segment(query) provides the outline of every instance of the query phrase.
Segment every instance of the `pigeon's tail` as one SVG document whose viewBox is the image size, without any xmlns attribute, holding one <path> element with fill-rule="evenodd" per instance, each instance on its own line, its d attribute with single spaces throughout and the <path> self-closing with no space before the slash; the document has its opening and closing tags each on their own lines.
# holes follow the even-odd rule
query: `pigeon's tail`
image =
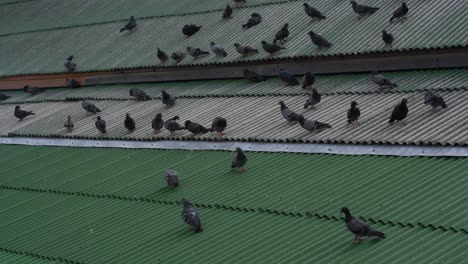
<svg viewBox="0 0 468 264">
<path fill-rule="evenodd" d="M 27 114 L 31 115 L 35 115 L 36 114 L 31 111 Z"/>
<path fill-rule="evenodd" d="M 122 28 L 121 27 L 120 32 L 122 32 L 126 30 L 125 26 L 124 28 Z"/>
<path fill-rule="evenodd" d="M 194 228 L 194 232 L 197 233 L 203 232 L 203 228 L 200 226 L 202 225 L 198 226 L 195 226 Z"/>
<path fill-rule="evenodd" d="M 442 108 L 447 108 L 447 107 L 446 103 L 442 100 L 441 105 Z"/>
<path fill-rule="evenodd" d="M 226 57 L 227 55 L 226 51 L 223 50 L 221 54 L 223 56 L 221 57 Z"/>
<path fill-rule="evenodd" d="M 373 8 L 369 8 L 369 13 L 372 14 L 373 14 L 381 8 L 375 7 Z"/>
<path fill-rule="evenodd" d="M 378 237 L 382 239 L 386 238 L 385 237 L 385 234 L 381 232 L 375 230 L 373 234 L 373 235 Z"/>
<path fill-rule="evenodd" d="M 392 123 L 396 120 L 392 118 L 391 117 L 388 123 L 390 124 L 394 124 Z"/>
<path fill-rule="evenodd" d="M 392 23 L 393 21 L 396 17 L 394 16 L 392 16 L 389 22 Z"/>
<path fill-rule="evenodd" d="M 321 19 L 326 19 L 326 16 L 322 15 L 319 15 L 318 18 Z"/>
<path fill-rule="evenodd" d="M 246 24 L 242 25 L 243 30 L 244 29 L 247 29 L 249 27 L 248 24 Z"/>
<path fill-rule="evenodd" d="M 318 127 L 320 129 L 328 128 L 332 128 L 333 127 L 329 124 L 325 123 L 320 123 Z"/>
</svg>

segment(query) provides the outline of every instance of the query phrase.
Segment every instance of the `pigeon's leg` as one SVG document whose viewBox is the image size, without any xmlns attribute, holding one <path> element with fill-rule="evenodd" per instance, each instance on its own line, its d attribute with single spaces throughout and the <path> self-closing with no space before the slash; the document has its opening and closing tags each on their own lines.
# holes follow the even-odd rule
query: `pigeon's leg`
<svg viewBox="0 0 468 264">
<path fill-rule="evenodd" d="M 160 133 L 160 130 L 159 129 L 155 129 L 153 133 L 156 134 Z"/>
<path fill-rule="evenodd" d="M 355 122 L 359 127 L 361 125 L 357 119 Z"/>
<path fill-rule="evenodd" d="M 246 171 L 247 170 L 243 167 L 239 168 L 238 172 L 239 170 L 239 173 L 242 173 Z"/>
<path fill-rule="evenodd" d="M 359 243 L 360 241 L 360 236 L 356 235 L 354 241 L 353 239 L 352 243 Z"/>
</svg>

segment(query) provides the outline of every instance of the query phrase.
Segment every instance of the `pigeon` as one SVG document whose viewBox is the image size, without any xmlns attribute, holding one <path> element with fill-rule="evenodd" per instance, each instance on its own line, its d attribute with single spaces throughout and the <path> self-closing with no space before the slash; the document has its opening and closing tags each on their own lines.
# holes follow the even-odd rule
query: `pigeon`
<svg viewBox="0 0 468 264">
<path fill-rule="evenodd" d="M 77 64 L 72 61 L 74 58 L 74 56 L 70 56 L 65 60 L 65 64 L 64 65 L 68 72 L 74 72 L 76 70 Z"/>
<path fill-rule="evenodd" d="M 398 18 L 400 20 L 407 15 L 407 14 L 409 10 L 406 4 L 406 2 L 403 2 L 401 6 L 393 12 L 393 14 L 390 20 L 390 23 L 392 23 L 394 19 Z"/>
<path fill-rule="evenodd" d="M 278 41 L 282 41 L 280 42 L 286 41 L 290 33 L 289 34 L 288 26 L 289 26 L 287 22 L 286 24 L 284 24 L 282 28 L 277 32 L 273 41 L 273 43 L 276 43 Z"/>
<path fill-rule="evenodd" d="M 182 30 L 183 34 L 189 37 L 193 35 L 199 31 L 202 27 L 203 26 L 197 26 L 194 24 L 187 24 L 185 25 L 184 25 Z"/>
<path fill-rule="evenodd" d="M 99 132 L 103 134 L 104 134 L 108 133 L 106 131 L 106 124 L 105 120 L 102 120 L 100 116 L 97 116 L 97 121 L 96 119 L 95 125 Z"/>
<path fill-rule="evenodd" d="M 317 121 L 305 119 L 304 116 L 300 115 L 299 116 L 299 123 L 301 126 L 303 128 L 310 132 L 314 132 L 315 131 L 333 127 L 330 124 L 324 123 Z"/>
<path fill-rule="evenodd" d="M 309 35 L 311 40 L 319 49 L 324 48 L 328 48 L 332 46 L 332 44 L 323 37 L 321 35 L 317 34 L 312 31 L 309 31 Z"/>
<path fill-rule="evenodd" d="M 185 121 L 185 128 L 191 132 L 192 132 L 192 137 L 198 136 L 200 134 L 205 134 L 212 131 L 211 130 L 211 129 L 206 128 L 198 123 L 192 122 L 190 120 L 186 120 L 188 121 Z"/>
<path fill-rule="evenodd" d="M 221 46 L 217 45 L 213 42 L 211 42 L 210 45 L 211 51 L 218 57 L 226 57 L 227 55 L 226 51 Z"/>
<path fill-rule="evenodd" d="M 162 63 L 166 63 L 169 58 L 167 54 L 159 48 L 157 48 L 157 57 L 160 61 Z"/>
<path fill-rule="evenodd" d="M 244 167 L 248 160 L 245 154 L 241 148 L 237 146 L 236 150 L 236 154 L 233 158 L 231 165 L 231 168 L 235 168 L 239 172 L 241 173 L 245 171 L 245 169 Z"/>
<path fill-rule="evenodd" d="M 177 187 L 179 184 L 179 179 L 177 173 L 177 171 L 173 170 L 166 170 L 164 174 L 167 185 L 171 187 Z"/>
<path fill-rule="evenodd" d="M 164 127 L 168 130 L 170 131 L 171 135 L 172 135 L 178 130 L 182 130 L 187 129 L 176 122 L 178 121 L 175 121 L 180 119 L 178 118 L 180 117 L 176 116 L 171 119 L 165 121 L 164 123 Z"/>
<path fill-rule="evenodd" d="M 280 108 L 282 116 L 289 122 L 295 122 L 299 121 L 299 119 L 300 115 L 294 112 L 287 107 L 283 101 L 280 101 L 279 103 L 281 107 Z"/>
<path fill-rule="evenodd" d="M 162 103 L 166 105 L 167 106 L 172 106 L 174 105 L 176 100 L 176 96 L 172 94 L 167 93 L 165 90 L 162 90 Z"/>
<path fill-rule="evenodd" d="M 184 222 L 188 225 L 188 227 L 196 233 L 202 232 L 203 231 L 201 223 L 200 216 L 198 209 L 194 207 L 193 206 L 186 198 L 183 198 L 182 201 L 183 205 L 182 218 Z"/>
<path fill-rule="evenodd" d="M 188 54 L 196 59 L 197 58 L 204 55 L 208 55 L 209 53 L 208 51 L 204 51 L 199 48 L 188 47 L 186 48 L 188 53 Z"/>
<path fill-rule="evenodd" d="M 310 106 L 312 106 L 314 108 L 316 104 L 318 104 L 321 100 L 321 96 L 316 89 L 312 89 L 312 94 L 310 94 L 304 105 L 304 109 L 305 109 Z"/>
<path fill-rule="evenodd" d="M 8 99 L 12 97 L 1 93 L 0 94 L 0 101 L 3 101 Z"/>
<path fill-rule="evenodd" d="M 250 46 L 245 46 L 238 44 L 240 43 L 235 43 L 234 45 L 236 49 L 236 51 L 240 54 L 245 56 L 248 55 L 258 53 L 258 50 Z"/>
<path fill-rule="evenodd" d="M 313 88 L 312 86 L 315 82 L 315 76 L 311 72 L 307 72 L 304 76 L 303 78 L 303 82 L 302 87 L 304 89 L 308 89 Z"/>
<path fill-rule="evenodd" d="M 126 31 L 127 30 L 132 31 L 135 27 L 136 29 L 137 24 L 135 19 L 132 15 L 126 25 L 122 28 L 121 27 L 120 32 Z"/>
<path fill-rule="evenodd" d="M 160 132 L 161 130 L 164 125 L 164 122 L 162 118 L 162 114 L 160 113 L 158 113 L 154 119 L 152 121 L 152 129 L 153 129 L 155 134 L 161 133 Z"/>
<path fill-rule="evenodd" d="M 99 108 L 94 105 L 95 104 L 86 100 L 83 100 L 82 102 L 82 106 L 87 112 L 88 113 L 96 114 L 102 111 Z"/>
<path fill-rule="evenodd" d="M 221 117 L 216 117 L 216 119 L 215 117 L 212 123 L 211 130 L 211 131 L 216 132 L 218 136 L 222 136 L 225 134 L 222 132 L 226 129 L 227 125 L 227 121 L 225 118 Z"/>
<path fill-rule="evenodd" d="M 66 84 L 68 88 L 72 89 L 76 89 L 81 87 L 81 85 L 77 80 L 73 79 L 68 79 L 68 77 L 66 80 Z"/>
<path fill-rule="evenodd" d="M 73 130 L 74 124 L 72 120 L 70 114 L 69 116 L 68 114 L 67 119 L 64 123 L 64 126 L 67 131 L 67 132 L 71 132 Z"/>
<path fill-rule="evenodd" d="M 373 71 L 375 72 L 372 72 L 372 82 L 373 82 L 378 85 L 380 89 L 385 88 L 389 88 L 398 87 L 398 85 L 385 78 L 384 76 L 377 71 Z"/>
<path fill-rule="evenodd" d="M 382 30 L 382 39 L 385 43 L 387 46 L 391 46 L 393 42 L 394 38 L 392 34 L 387 32 L 388 31 Z"/>
<path fill-rule="evenodd" d="M 358 107 L 357 108 L 358 103 L 354 101 L 352 101 L 351 104 L 351 108 L 348 110 L 347 115 L 348 123 L 350 124 L 354 123 L 358 123 L 359 124 L 358 120 L 360 116 L 360 111 Z"/>
<path fill-rule="evenodd" d="M 130 117 L 129 113 L 127 113 L 126 116 L 124 123 L 125 128 L 129 131 L 129 133 L 133 132 L 136 128 L 136 125 L 134 119 Z"/>
<path fill-rule="evenodd" d="M 297 80 L 296 76 L 293 75 L 288 72 L 287 70 L 280 68 L 279 74 L 279 78 L 289 86 L 301 85 L 300 84 L 298 80 Z"/>
<path fill-rule="evenodd" d="M 400 122 L 407 117 L 408 111 L 407 103 L 407 99 L 403 98 L 405 99 L 402 99 L 401 103 L 395 106 L 393 111 L 389 120 L 389 124 L 391 124 L 395 121 Z"/>
<path fill-rule="evenodd" d="M 28 116 L 36 114 L 31 111 L 25 111 L 20 109 L 20 106 L 16 106 L 14 112 L 14 116 L 20 120 L 18 121 L 21 121 Z"/>
<path fill-rule="evenodd" d="M 245 3 L 247 1 L 245 0 L 232 0 L 237 4 Z"/>
<path fill-rule="evenodd" d="M 351 1 L 352 7 L 355 13 L 356 13 L 360 16 L 372 15 L 373 14 L 380 8 L 376 7 L 372 7 L 364 5 L 360 5 L 355 1 L 353 0 Z"/>
<path fill-rule="evenodd" d="M 244 78 L 252 82 L 262 82 L 266 80 L 266 79 L 255 72 L 253 71 L 249 71 L 248 69 L 244 69 Z"/>
<path fill-rule="evenodd" d="M 181 62 L 186 56 L 186 53 L 184 52 L 175 52 L 171 54 L 171 59 L 175 61 L 176 63 L 176 64 Z"/>
<path fill-rule="evenodd" d="M 273 43 L 267 43 L 266 41 L 262 41 L 262 46 L 265 51 L 271 55 L 272 55 L 277 52 L 281 50 L 286 49 L 286 48 L 277 44 Z"/>
<path fill-rule="evenodd" d="M 306 14 L 313 19 L 325 19 L 326 17 L 317 9 L 310 6 L 309 4 L 305 3 L 304 2 L 304 6 Z"/>
<path fill-rule="evenodd" d="M 257 25 L 262 22 L 262 17 L 257 13 L 252 13 L 251 16 L 247 22 L 247 23 L 242 25 L 243 30 L 244 29 L 248 29 L 256 25 Z"/>
<path fill-rule="evenodd" d="M 432 106 L 434 110 L 440 106 L 442 108 L 447 108 L 447 106 L 443 98 L 437 92 L 428 90 L 429 91 L 426 91 L 424 98 L 424 104 Z"/>
<path fill-rule="evenodd" d="M 227 5 L 223 12 L 223 19 L 228 19 L 232 17 L 233 10 L 232 9 L 228 3 Z"/>
<path fill-rule="evenodd" d="M 137 101 L 138 100 L 149 100 L 153 99 L 142 90 L 138 88 L 131 88 L 129 92 L 129 95 L 135 97 Z"/>
<path fill-rule="evenodd" d="M 354 238 L 353 243 L 357 243 L 360 242 L 362 236 L 369 236 L 367 237 L 376 236 L 383 239 L 385 238 L 385 237 L 384 233 L 377 231 L 371 227 L 365 222 L 352 216 L 348 208 L 345 207 L 341 209 L 341 212 L 345 214 L 345 219 L 346 225 L 349 231 L 353 233 L 355 236 L 355 240 Z"/>
<path fill-rule="evenodd" d="M 38 89 L 40 88 L 29 86 L 31 85 L 27 85 L 23 87 L 23 92 L 28 93 L 32 95 L 34 95 L 44 92 L 44 90 Z"/>
</svg>

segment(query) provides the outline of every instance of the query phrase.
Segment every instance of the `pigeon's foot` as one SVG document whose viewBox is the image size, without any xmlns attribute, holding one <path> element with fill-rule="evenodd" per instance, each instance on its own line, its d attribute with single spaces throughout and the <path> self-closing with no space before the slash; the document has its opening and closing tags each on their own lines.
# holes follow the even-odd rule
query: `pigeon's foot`
<svg viewBox="0 0 468 264">
<path fill-rule="evenodd" d="M 242 167 L 243 168 L 239 168 L 238 172 L 240 173 L 244 173 L 246 170 L 246 169 Z"/>
<path fill-rule="evenodd" d="M 160 130 L 154 130 L 153 133 L 155 134 L 159 134 L 160 132 Z"/>
</svg>

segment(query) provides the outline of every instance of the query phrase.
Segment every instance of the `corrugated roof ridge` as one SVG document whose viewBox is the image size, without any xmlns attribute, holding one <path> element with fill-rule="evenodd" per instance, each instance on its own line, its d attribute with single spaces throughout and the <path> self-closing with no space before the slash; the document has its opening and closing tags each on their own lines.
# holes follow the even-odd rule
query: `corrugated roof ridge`
<svg viewBox="0 0 468 264">
<path fill-rule="evenodd" d="M 11 254 L 30 257 L 47 261 L 56 262 L 61 262 L 79 264 L 84 264 L 84 262 L 73 260 L 67 258 L 48 256 L 29 251 L 20 250 L 11 248 L 0 246 L 0 250 L 1 252 L 5 252 Z"/>
<path fill-rule="evenodd" d="M 36 1 L 38 0 L 15 0 L 17 1 L 12 1 L 0 3 L 0 6 L 7 5 L 22 3 L 27 2 L 31 2 Z"/>
</svg>

